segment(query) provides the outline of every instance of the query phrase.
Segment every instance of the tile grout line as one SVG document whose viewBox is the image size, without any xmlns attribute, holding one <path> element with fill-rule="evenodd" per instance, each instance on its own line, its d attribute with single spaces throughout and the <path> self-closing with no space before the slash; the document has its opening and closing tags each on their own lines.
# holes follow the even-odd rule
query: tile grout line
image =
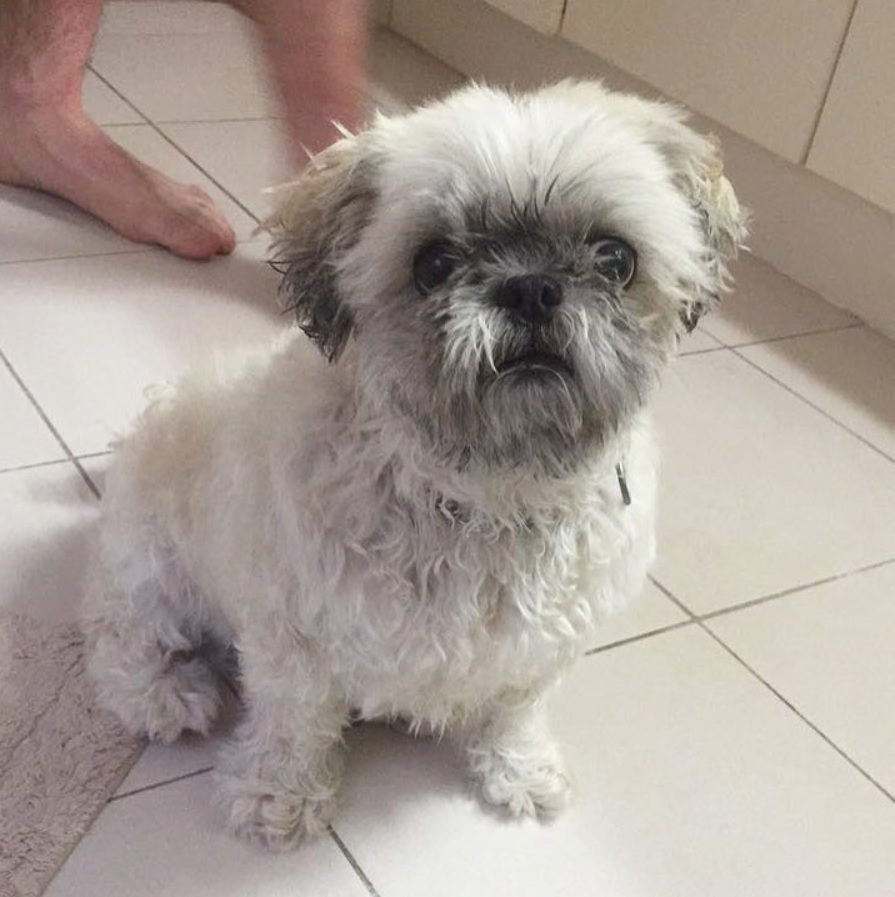
<svg viewBox="0 0 895 897">
<path fill-rule="evenodd" d="M 56 459 L 19 465 L 5 468 L 0 468 L 0 475 L 17 473 L 22 472 L 70 463 L 74 460 L 81 461 L 87 461 L 111 455 L 112 451 L 102 451 L 100 452 L 88 453 L 71 457 L 64 456 Z"/>
<path fill-rule="evenodd" d="M 591 657 L 610 650 L 645 640 L 654 636 L 663 634 L 693 625 L 699 621 L 694 618 L 682 621 L 662 627 L 644 632 L 587 650 L 584 654 L 585 657 Z"/>
<path fill-rule="evenodd" d="M 65 456 L 45 461 L 28 463 L 0 469 L 0 475 L 17 473 L 70 463 L 71 459 Z"/>
<path fill-rule="evenodd" d="M 697 613 L 691 610 L 652 574 L 648 577 L 650 582 L 691 619 L 687 622 L 697 622 L 708 621 L 790 596 L 835 582 L 845 580 L 895 564 L 895 556 L 857 568 L 837 573 L 778 591 L 704 613 Z M 619 644 L 680 627 L 684 623 L 679 623 L 648 632 L 630 639 L 621 640 L 613 645 Z M 612 647 L 608 644 L 605 648 Z"/>
<path fill-rule="evenodd" d="M 722 344 L 714 347 L 684 351 L 678 351 L 674 357 L 678 358 L 682 358 L 705 355 L 720 352 L 730 348 Z"/>
<path fill-rule="evenodd" d="M 180 775 L 173 778 L 157 782 L 129 791 L 114 795 L 108 800 L 107 804 L 111 804 L 117 801 L 184 781 L 206 774 L 213 771 L 214 767 L 210 766 Z"/>
<path fill-rule="evenodd" d="M 792 387 L 782 381 L 756 363 L 745 356 L 736 348 L 731 348 L 731 352 L 738 358 L 798 399 L 806 405 L 816 411 L 839 428 L 852 436 L 874 452 L 891 463 L 895 463 L 895 458 L 841 421 L 836 418 L 829 412 L 819 406 Z"/>
<path fill-rule="evenodd" d="M 837 48 L 835 58 L 826 83 L 811 129 L 800 160 L 801 166 L 807 166 L 810 157 L 813 150 L 821 123 L 834 83 L 851 29 L 858 5 L 858 0 L 853 0 L 841 39 Z"/>
<path fill-rule="evenodd" d="M 891 558 L 862 567 L 836 574 L 777 592 L 704 613 L 699 614 L 692 611 L 651 575 L 649 578 L 653 585 L 658 589 L 683 612 L 687 614 L 689 619 L 646 631 L 587 650 L 583 656 L 593 656 L 620 647 L 706 621 L 710 621 L 831 583 L 853 577 L 895 564 L 895 558 Z"/>
<path fill-rule="evenodd" d="M 0 260 L 0 266 L 35 264 L 51 262 L 70 261 L 81 259 L 87 259 L 104 258 L 124 256 L 141 255 L 154 251 L 157 247 L 150 244 L 134 244 L 133 247 L 122 248 L 118 251 L 107 251 L 95 252 L 91 251 L 75 254 L 70 254 L 36 258 Z"/>
<path fill-rule="evenodd" d="M 663 585 L 653 574 L 649 574 L 648 579 L 655 587 L 678 607 L 682 611 L 690 618 L 690 622 L 698 622 L 698 617 L 672 593 L 670 589 Z"/>
<path fill-rule="evenodd" d="M 750 348 L 816 336 L 863 328 L 873 330 L 861 321 L 857 320 L 848 323 L 835 325 L 830 327 L 821 327 L 800 332 L 749 341 L 729 343 L 722 343 L 723 347 L 733 350 Z M 720 339 L 712 335 L 707 328 L 706 332 L 714 339 Z"/>
<path fill-rule="evenodd" d="M 187 152 L 161 129 L 158 124 L 147 115 L 121 92 L 106 78 L 91 65 L 90 69 L 96 77 L 145 120 L 146 124 L 160 137 L 193 165 L 246 214 L 257 224 L 260 224 L 260 218 L 213 176 Z"/>
<path fill-rule="evenodd" d="M 647 578 L 657 589 L 677 606 L 686 615 L 688 619 L 622 639 L 586 651 L 583 656 L 588 657 L 595 656 L 613 649 L 646 640 L 655 636 L 685 628 L 699 623 L 699 618 L 694 614 L 651 574 Z"/>
<path fill-rule="evenodd" d="M 284 121 L 284 117 L 272 115 L 259 115 L 238 117 L 230 116 L 222 118 L 189 118 L 185 119 L 179 118 L 174 119 L 162 118 L 155 120 L 147 118 L 145 123 L 150 124 L 167 125 L 229 123 L 272 121 Z M 126 127 L 133 123 L 121 122 L 113 123 L 102 127 Z"/>
<path fill-rule="evenodd" d="M 367 876 L 363 871 L 360 865 L 337 833 L 332 825 L 326 827 L 330 836 L 366 889 L 370 897 L 380 897 L 375 887 Z"/>
<path fill-rule="evenodd" d="M 51 433 L 66 454 L 68 460 L 73 463 L 88 487 L 97 499 L 101 498 L 100 492 L 76 456 L 72 451 L 35 397 L 11 363 L 4 352 L 0 348 L 0 360 L 5 366 Z"/>
<path fill-rule="evenodd" d="M 72 455 L 71 460 L 87 484 L 90 489 L 98 500 L 102 501 L 102 495 L 100 490 L 92 478 L 81 463 L 80 459 L 76 456 Z"/>
<path fill-rule="evenodd" d="M 798 333 L 743 342 L 725 343 L 706 329 L 704 333 L 720 344 L 716 346 L 700 349 L 678 351 L 675 356 L 679 358 L 715 353 L 724 350 L 734 350 L 751 348 L 809 337 L 841 332 L 854 329 L 864 328 L 876 332 L 861 321 L 857 321 L 849 323 L 826 328 L 820 328 Z"/>
<path fill-rule="evenodd" d="M 890 565 L 895 564 L 895 558 L 888 559 L 844 572 L 835 574 L 800 585 L 791 587 L 771 594 L 753 599 L 703 614 L 695 616 L 695 621 L 710 621 L 729 614 L 748 609 L 773 601 L 798 594 L 804 591 L 861 575 Z"/>
<path fill-rule="evenodd" d="M 665 587 L 650 575 L 650 580 L 671 600 L 690 616 L 695 624 L 735 660 L 823 741 L 841 757 L 857 772 L 891 801 L 895 804 L 895 796 L 865 770 L 779 691 L 775 688 L 706 625 L 706 618 L 696 616 Z M 873 569 L 895 562 L 894 560 L 883 562 L 866 569 Z M 846 574 L 842 577 L 853 575 L 863 571 L 854 571 L 854 574 Z M 773 595 L 764 600 L 770 600 Z"/>
<path fill-rule="evenodd" d="M 142 122 L 126 122 L 112 123 L 107 126 L 123 126 L 139 124 L 150 124 L 150 119 L 136 105 L 119 90 L 103 75 L 95 68 L 91 59 L 88 63 L 86 68 L 122 101 L 127 106 L 142 119 Z M 107 125 L 100 125 L 101 128 Z"/>
<path fill-rule="evenodd" d="M 4 266 L 35 264 L 72 261 L 84 259 L 115 258 L 130 256 L 145 256 L 151 253 L 163 252 L 167 255 L 172 254 L 157 244 L 135 244 L 133 246 L 116 251 L 91 251 L 75 254 L 70 254 L 37 258 L 0 260 L 0 269 Z M 251 237 L 247 239 L 237 239 L 237 245 L 248 245 L 256 241 L 257 237 Z M 145 127 L 145 125 L 138 125 L 138 127 Z"/>
<path fill-rule="evenodd" d="M 866 771 L 788 699 L 765 679 L 716 634 L 701 620 L 697 620 L 699 627 L 714 641 L 792 712 L 857 772 L 892 802 L 895 803 L 895 795 Z"/>
</svg>

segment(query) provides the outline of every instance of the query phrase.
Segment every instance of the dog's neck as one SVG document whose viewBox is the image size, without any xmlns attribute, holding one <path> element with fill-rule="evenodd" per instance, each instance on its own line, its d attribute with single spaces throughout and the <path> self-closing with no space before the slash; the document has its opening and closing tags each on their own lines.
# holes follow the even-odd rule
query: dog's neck
<svg viewBox="0 0 895 897">
<path fill-rule="evenodd" d="M 584 459 L 572 470 L 561 476 L 549 475 L 539 470 L 516 466 L 503 469 L 479 463 L 453 464 L 438 455 L 421 441 L 419 432 L 405 419 L 380 413 L 361 422 L 365 412 L 358 408 L 358 424 L 371 431 L 383 453 L 398 496 L 417 503 L 425 496 L 425 503 L 436 514 L 453 523 L 468 523 L 480 515 L 492 520 L 501 520 L 513 528 L 528 528 L 533 519 L 555 519 L 557 514 L 570 513 L 593 502 L 598 493 L 623 505 L 630 504 L 630 488 L 623 470 L 628 440 L 617 436 Z"/>
</svg>

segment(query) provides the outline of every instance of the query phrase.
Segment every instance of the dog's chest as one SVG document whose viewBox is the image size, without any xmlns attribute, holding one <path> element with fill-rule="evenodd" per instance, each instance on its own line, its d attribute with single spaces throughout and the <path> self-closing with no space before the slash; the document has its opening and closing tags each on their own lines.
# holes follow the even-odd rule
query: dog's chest
<svg viewBox="0 0 895 897">
<path fill-rule="evenodd" d="M 339 589 L 339 608 L 329 615 L 327 641 L 333 648 L 333 659 L 357 704 L 368 714 L 410 712 L 431 719 L 447 716 L 459 707 L 475 705 L 508 688 L 526 689 L 556 673 L 576 655 L 608 583 L 605 574 L 618 542 L 616 531 L 610 535 L 593 514 L 501 525 L 466 514 L 462 508 L 438 507 L 424 518 L 396 510 L 369 538 L 346 549 Z"/>
</svg>

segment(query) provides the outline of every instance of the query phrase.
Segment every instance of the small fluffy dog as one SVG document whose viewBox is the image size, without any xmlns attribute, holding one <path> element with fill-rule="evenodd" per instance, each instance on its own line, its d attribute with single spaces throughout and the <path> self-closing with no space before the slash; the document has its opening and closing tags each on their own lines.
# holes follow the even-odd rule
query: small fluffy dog
<svg viewBox="0 0 895 897">
<path fill-rule="evenodd" d="M 382 119 L 317 156 L 268 224 L 298 327 L 267 353 L 208 376 L 194 376 L 156 399 L 117 454 L 105 494 L 100 580 L 86 607 L 92 669 L 102 701 L 132 730 L 168 742 L 185 730 L 207 731 L 219 706 L 217 673 L 198 648 L 210 642 L 236 645 L 247 713 L 217 764 L 220 790 L 233 831 L 270 847 L 285 848 L 324 829 L 334 804 L 341 767 L 340 735 L 349 718 L 388 718 L 455 736 L 484 798 L 516 814 L 558 810 L 569 798 L 569 782 L 545 720 L 542 696 L 581 653 L 594 621 L 641 588 L 653 554 L 656 462 L 646 404 L 679 338 L 717 298 L 746 227 L 713 143 L 686 127 L 680 110 L 585 83 L 567 82 L 522 96 L 476 85 L 402 117 Z"/>
</svg>

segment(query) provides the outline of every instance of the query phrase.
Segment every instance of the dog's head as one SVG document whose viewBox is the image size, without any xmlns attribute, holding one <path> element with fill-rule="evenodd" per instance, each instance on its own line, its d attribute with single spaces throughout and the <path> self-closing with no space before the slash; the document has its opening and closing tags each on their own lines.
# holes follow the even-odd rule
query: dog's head
<svg viewBox="0 0 895 897">
<path fill-rule="evenodd" d="M 353 338 L 362 395 L 382 412 L 409 417 L 431 448 L 453 464 L 524 465 L 551 472 L 565 471 L 619 429 L 643 403 L 682 333 L 692 328 L 725 287 L 728 262 L 745 237 L 744 217 L 722 172 L 716 145 L 689 129 L 676 108 L 609 92 L 596 83 L 565 83 L 523 96 L 475 86 L 400 118 L 379 118 L 367 132 L 343 140 L 315 158 L 269 226 L 275 237 L 275 260 L 286 266 L 284 292 L 302 327 L 333 362 Z"/>
</svg>

